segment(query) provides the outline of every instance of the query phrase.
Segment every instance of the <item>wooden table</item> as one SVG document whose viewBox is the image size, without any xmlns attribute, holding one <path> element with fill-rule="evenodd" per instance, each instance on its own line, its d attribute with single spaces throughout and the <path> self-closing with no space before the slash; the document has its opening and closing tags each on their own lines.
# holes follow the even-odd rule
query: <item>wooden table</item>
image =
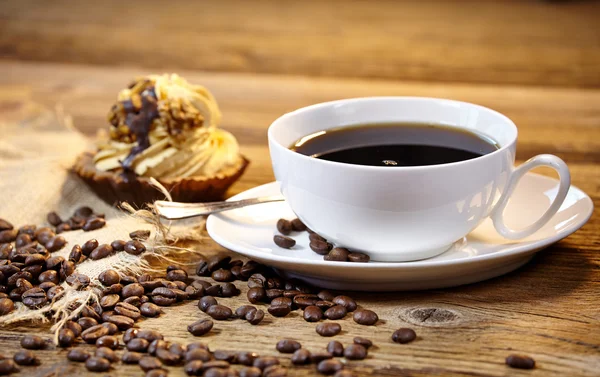
<svg viewBox="0 0 600 377">
<path fill-rule="evenodd" d="M 252 164 L 242 179 L 232 188 L 232 194 L 273 180 L 266 142 L 266 128 L 279 114 L 316 102 L 360 96 L 401 95 L 443 97 L 478 103 L 505 113 L 519 125 L 518 161 L 540 153 L 553 153 L 564 159 L 571 168 L 573 183 L 590 195 L 597 207 L 589 223 L 573 235 L 540 253 L 533 261 L 513 273 L 481 283 L 449 289 L 407 293 L 354 294 L 361 305 L 374 309 L 384 321 L 375 327 L 359 327 L 350 319 L 343 320 L 344 333 L 336 338 L 347 344 L 356 334 L 371 338 L 377 346 L 366 361 L 348 363 L 356 375 L 401 376 L 600 376 L 600 102 L 600 3 L 587 1 L 454 2 L 334 1 L 239 1 L 165 2 L 144 0 L 88 2 L 67 0 L 50 2 L 21 0 L 0 2 L 0 107 L 3 113 L 19 111 L 30 100 L 50 106 L 61 104 L 80 130 L 91 135 L 106 124 L 105 115 L 118 90 L 134 76 L 151 72 L 176 71 L 191 81 L 204 84 L 214 92 L 224 114 L 223 127 L 235 133 Z M 296 313 L 280 320 L 269 317 L 256 328 L 241 321 L 218 322 L 213 334 L 204 338 L 213 349 L 254 350 L 266 355 L 275 355 L 275 341 L 288 336 L 300 340 L 307 349 L 323 349 L 329 339 L 321 338 Z M 193 302 L 167 309 L 166 316 L 141 322 L 141 327 L 161 329 L 170 340 L 188 343 L 193 339 L 184 326 L 202 315 Z M 31 376 L 87 375 L 83 366 L 66 362 L 64 350 L 38 352 L 44 364 L 36 368 L 22 368 Z M 0 353 L 10 354 L 25 331 L 45 333 L 47 327 L 20 327 L 0 328 Z M 530 371 L 512 370 L 503 364 L 509 353 L 524 353 L 536 358 L 538 367 Z M 407 346 L 390 342 L 392 330 L 404 326 L 414 327 L 420 338 Z M 138 367 L 118 366 L 110 375 L 140 375 Z M 222 301 L 233 308 L 245 302 L 245 284 L 239 283 L 243 296 Z M 290 376 L 314 375 L 314 368 L 290 368 Z M 171 376 L 183 376 L 182 368 L 171 368 Z M 202 250 L 207 254 L 220 250 L 215 244 Z"/>
</svg>

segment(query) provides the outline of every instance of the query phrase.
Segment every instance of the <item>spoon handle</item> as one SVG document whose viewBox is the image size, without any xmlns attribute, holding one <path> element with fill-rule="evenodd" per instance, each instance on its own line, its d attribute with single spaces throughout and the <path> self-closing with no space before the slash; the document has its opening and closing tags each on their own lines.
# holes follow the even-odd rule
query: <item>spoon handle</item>
<svg viewBox="0 0 600 377">
<path fill-rule="evenodd" d="M 187 218 L 205 215 L 243 207 L 258 204 L 281 201 L 286 200 L 281 196 L 271 196 L 267 197 L 263 197 L 239 200 L 237 201 L 225 201 L 202 203 L 186 203 L 163 201 L 155 201 L 154 206 L 160 216 L 167 219 L 171 220 Z"/>
</svg>

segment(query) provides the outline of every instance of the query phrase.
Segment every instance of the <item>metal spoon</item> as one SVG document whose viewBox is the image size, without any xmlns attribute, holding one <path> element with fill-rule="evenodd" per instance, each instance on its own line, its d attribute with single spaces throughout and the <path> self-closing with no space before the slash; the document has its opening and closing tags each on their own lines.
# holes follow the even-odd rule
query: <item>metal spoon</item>
<svg viewBox="0 0 600 377">
<path fill-rule="evenodd" d="M 163 201 L 155 201 L 154 206 L 159 215 L 164 218 L 171 220 L 188 218 L 192 217 L 205 215 L 253 205 L 271 202 L 284 201 L 285 199 L 281 196 L 270 196 L 268 197 L 263 197 L 247 199 L 235 201 L 226 201 L 202 203 L 187 203 Z"/>
</svg>

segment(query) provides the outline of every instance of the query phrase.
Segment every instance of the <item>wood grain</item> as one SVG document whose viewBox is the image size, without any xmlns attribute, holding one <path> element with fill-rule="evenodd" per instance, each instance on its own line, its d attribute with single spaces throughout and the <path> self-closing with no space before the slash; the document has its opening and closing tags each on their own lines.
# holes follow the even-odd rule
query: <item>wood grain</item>
<svg viewBox="0 0 600 377">
<path fill-rule="evenodd" d="M 0 2 L 0 57 L 22 60 L 144 67 L 161 70 L 199 69 L 213 71 L 292 74 L 296 75 L 419 80 L 419 81 L 521 84 L 586 87 L 600 87 L 600 27 L 596 16 L 600 13 L 600 3 L 593 1 L 547 1 L 535 0 L 513 1 L 395 1 L 277 0 L 261 1 L 215 0 L 208 1 L 108 0 L 97 2 L 70 0 L 8 0 Z"/>
</svg>

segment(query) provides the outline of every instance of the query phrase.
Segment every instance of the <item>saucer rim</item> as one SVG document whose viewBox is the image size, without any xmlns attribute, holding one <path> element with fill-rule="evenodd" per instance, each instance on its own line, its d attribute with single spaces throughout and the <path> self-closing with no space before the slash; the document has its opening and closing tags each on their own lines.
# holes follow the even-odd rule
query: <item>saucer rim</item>
<svg viewBox="0 0 600 377">
<path fill-rule="evenodd" d="M 317 260 L 312 260 L 261 252 L 233 243 L 222 237 L 215 230 L 215 221 L 220 220 L 225 221 L 220 214 L 212 214 L 207 218 L 206 227 L 208 234 L 215 242 L 228 249 L 234 251 L 247 257 L 271 261 L 279 263 L 290 263 L 328 267 L 343 267 L 347 269 L 377 269 L 430 268 L 444 267 L 489 261 L 505 258 L 523 256 L 527 254 L 536 252 L 569 236 L 586 224 L 593 213 L 594 206 L 590 196 L 572 184 L 569 190 L 577 190 L 589 204 L 587 212 L 580 221 L 558 232 L 553 236 L 539 240 L 529 244 L 523 244 L 516 241 L 512 244 L 507 244 L 505 248 L 490 254 L 473 256 L 468 258 L 432 261 L 428 259 L 415 261 L 401 262 L 382 262 L 374 261 L 367 263 L 360 263 Z M 243 191 L 228 199 L 228 201 L 243 199 L 241 197 L 255 192 L 259 192 L 278 184 L 277 180 Z M 557 179 L 530 172 L 525 175 L 558 183 Z"/>
</svg>

